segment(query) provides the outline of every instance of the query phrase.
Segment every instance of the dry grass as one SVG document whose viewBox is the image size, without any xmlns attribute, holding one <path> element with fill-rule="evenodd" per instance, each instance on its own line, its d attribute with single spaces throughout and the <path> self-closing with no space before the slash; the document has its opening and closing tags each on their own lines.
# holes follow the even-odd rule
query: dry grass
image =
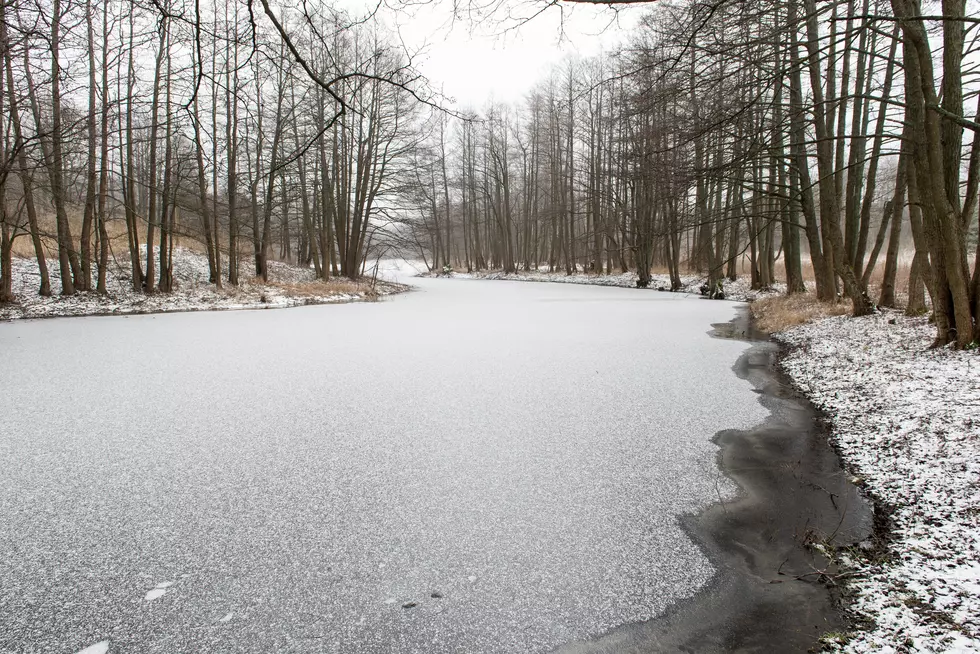
<svg viewBox="0 0 980 654">
<path fill-rule="evenodd" d="M 370 299 L 377 299 L 377 289 L 368 282 L 356 282 L 346 279 L 332 279 L 328 281 L 320 280 L 296 283 L 287 283 L 271 281 L 264 285 L 280 289 L 286 294 L 293 297 L 318 297 L 342 295 L 360 295 Z M 255 284 L 262 284 L 261 278 L 256 277 L 251 281 Z"/>
<path fill-rule="evenodd" d="M 45 253 L 46 258 L 56 261 L 58 256 L 57 243 L 57 230 L 55 217 L 53 213 L 39 207 L 38 223 L 40 236 Z M 106 222 L 106 231 L 109 237 L 110 248 L 114 254 L 128 257 L 128 236 L 125 221 L 120 219 L 113 219 Z M 32 240 L 28 232 L 19 232 L 13 244 L 12 252 L 15 257 L 34 258 L 35 252 Z M 81 216 L 79 212 L 71 211 L 69 215 L 69 223 L 76 246 L 81 232 Z M 141 243 L 145 242 L 145 227 L 141 225 L 138 230 Z"/>
<path fill-rule="evenodd" d="M 825 302 L 817 300 L 814 294 L 808 293 L 762 299 L 749 304 L 757 328 L 766 333 L 773 333 L 822 318 L 850 313 L 851 308 L 849 302 Z"/>
<path fill-rule="evenodd" d="M 58 250 L 56 218 L 53 212 L 40 206 L 38 220 L 40 237 L 48 264 L 57 266 Z M 129 237 L 125 220 L 114 215 L 105 223 L 110 245 L 110 259 L 114 257 L 128 260 Z M 13 257 L 32 258 L 36 256 L 32 239 L 28 233 L 21 231 L 13 242 L 12 251 Z M 202 255 L 206 253 L 204 243 L 192 235 L 177 233 L 174 239 L 174 245 Z M 82 216 L 80 210 L 69 210 L 68 214 L 69 224 L 77 247 L 81 230 Z M 239 243 L 239 261 L 248 261 L 252 255 L 251 239 L 243 235 Z M 141 251 L 145 249 L 146 227 L 142 222 L 136 228 L 141 247 Z M 222 232 L 217 236 L 223 256 L 227 255 L 226 235 Z M 188 225 L 178 225 L 178 231 L 188 229 Z M 94 249 L 96 235 L 92 236 Z M 98 255 L 93 251 L 93 258 Z M 228 265 L 226 260 L 223 265 Z"/>
</svg>

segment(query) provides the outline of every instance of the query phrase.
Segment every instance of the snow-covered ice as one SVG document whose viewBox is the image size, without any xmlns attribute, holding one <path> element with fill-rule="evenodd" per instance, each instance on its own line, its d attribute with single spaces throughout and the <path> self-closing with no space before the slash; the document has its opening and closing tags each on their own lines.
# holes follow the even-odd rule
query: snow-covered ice
<svg viewBox="0 0 980 654">
<path fill-rule="evenodd" d="M 373 276 L 376 271 L 378 278 L 397 283 L 410 283 L 412 278 L 424 274 L 427 269 L 423 261 L 391 257 L 368 263 L 367 274 Z"/>
<path fill-rule="evenodd" d="M 708 337 L 709 325 L 735 317 L 732 303 L 698 301 L 684 295 L 581 286 L 419 279 L 417 290 L 383 302 L 256 312 L 208 312 L 3 323 L 0 327 L 5 366 L 0 406 L 0 649 L 72 652 L 102 637 L 137 652 L 539 652 L 653 616 L 707 584 L 714 569 L 676 520 L 736 491 L 716 465 L 715 432 L 755 426 L 768 416 L 750 385 L 731 370 L 747 343 Z M 163 580 L 179 580 L 162 601 L 142 602 L 145 592 Z"/>
<path fill-rule="evenodd" d="M 935 331 L 925 318 L 908 318 L 894 311 L 863 318 L 836 317 L 792 329 L 776 336 L 792 348 L 782 366 L 816 406 L 830 416 L 835 441 L 847 465 L 873 497 L 892 509 L 892 540 L 887 543 L 887 551 L 870 556 L 859 551 L 839 553 L 843 562 L 857 573 L 847 584 L 853 616 L 872 625 L 869 629 L 856 632 L 842 648 L 848 652 L 980 652 L 980 357 L 977 352 L 929 348 Z"/>
</svg>

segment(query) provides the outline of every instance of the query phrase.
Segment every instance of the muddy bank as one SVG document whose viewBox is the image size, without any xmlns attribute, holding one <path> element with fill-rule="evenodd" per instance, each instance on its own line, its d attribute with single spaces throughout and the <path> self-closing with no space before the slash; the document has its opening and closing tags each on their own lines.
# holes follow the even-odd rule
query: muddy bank
<svg viewBox="0 0 980 654">
<path fill-rule="evenodd" d="M 651 621 L 620 627 L 594 640 L 567 644 L 556 651 L 562 654 L 676 652 L 804 652 L 819 647 L 818 640 L 827 633 L 846 630 L 832 589 L 824 580 L 836 570 L 811 544 L 829 543 L 840 547 L 867 539 L 872 529 L 872 509 L 843 471 L 813 408 L 794 391 L 788 380 L 775 369 L 780 348 L 753 330 L 746 310 L 733 322 L 714 326 L 716 337 L 752 340 L 754 344 L 733 367 L 738 376 L 751 382 L 771 415 L 766 422 L 749 431 L 724 431 L 716 434 L 719 467 L 743 489 L 738 500 L 716 504 L 699 515 L 682 518 L 683 527 L 703 549 L 718 571 L 711 584 L 661 617 Z"/>
</svg>

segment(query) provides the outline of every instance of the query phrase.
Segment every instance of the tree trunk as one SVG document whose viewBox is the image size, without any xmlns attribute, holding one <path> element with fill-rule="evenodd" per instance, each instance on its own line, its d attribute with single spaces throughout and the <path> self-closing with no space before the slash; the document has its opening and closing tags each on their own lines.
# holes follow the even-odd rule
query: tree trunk
<svg viewBox="0 0 980 654">
<path fill-rule="evenodd" d="M 59 50 L 61 42 L 60 23 L 62 17 L 61 0 L 53 0 L 51 27 L 51 66 L 52 106 L 50 170 L 52 198 L 55 206 L 62 288 L 62 295 L 69 296 L 76 292 L 75 278 L 81 276 L 81 272 L 74 249 L 73 241 L 67 214 L 63 172 L 64 164 L 62 143 L 63 137 L 61 99 Z"/>
<path fill-rule="evenodd" d="M 28 161 L 24 147 L 24 140 L 19 110 L 17 93 L 15 91 L 11 57 L 4 6 L 0 3 L 0 45 L 3 49 L 3 54 L 10 108 L 10 118 L 14 133 L 14 147 L 17 153 L 17 164 L 23 192 L 25 208 L 28 217 L 29 229 L 40 274 L 39 295 L 44 296 L 51 296 L 51 288 L 44 247 L 39 232 L 37 211 L 34 199 L 32 168 Z"/>
<path fill-rule="evenodd" d="M 836 272 L 843 283 L 847 296 L 852 300 L 852 311 L 855 316 L 867 315 L 874 310 L 874 305 L 862 289 L 847 256 L 840 224 L 840 213 L 836 188 L 830 181 L 835 179 L 834 156 L 831 139 L 832 135 L 828 133 L 824 105 L 824 100 L 819 67 L 819 30 L 814 0 L 805 0 L 807 42 L 813 99 L 814 129 L 817 140 L 817 165 L 820 178 L 819 187 L 821 228 L 830 246 Z"/>
<path fill-rule="evenodd" d="M 88 148 L 86 168 L 86 191 L 80 242 L 81 249 L 80 256 L 81 277 L 78 284 L 79 290 L 87 291 L 91 290 L 91 242 L 96 209 L 97 181 L 96 163 L 98 144 L 96 115 L 97 111 L 96 99 L 97 93 L 94 27 L 92 18 L 93 8 L 91 0 L 85 0 L 85 18 L 87 39 L 88 79 L 89 83 L 87 124 Z"/>
</svg>

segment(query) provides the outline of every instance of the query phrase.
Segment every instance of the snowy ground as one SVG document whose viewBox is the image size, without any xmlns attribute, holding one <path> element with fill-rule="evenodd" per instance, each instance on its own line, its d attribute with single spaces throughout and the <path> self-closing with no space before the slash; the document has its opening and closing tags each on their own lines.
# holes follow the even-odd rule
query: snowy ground
<svg viewBox="0 0 980 654">
<path fill-rule="evenodd" d="M 110 262 L 107 274 L 107 295 L 103 296 L 93 292 L 60 297 L 60 277 L 56 261 L 49 261 L 48 265 L 53 296 L 47 297 L 38 296 L 40 278 L 36 260 L 32 258 L 13 259 L 13 289 L 18 302 L 0 306 L 0 320 L 69 316 L 149 313 L 180 311 L 277 308 L 305 305 L 369 300 L 403 290 L 398 284 L 379 282 L 373 289 L 370 283 L 355 284 L 347 281 L 324 283 L 314 281 L 313 270 L 274 261 L 269 262 L 270 284 L 264 284 L 249 275 L 252 271 L 250 260 L 240 267 L 241 284 L 237 287 L 217 288 L 210 283 L 207 258 L 202 254 L 179 247 L 173 256 L 175 291 L 168 294 L 145 294 L 133 291 L 127 262 Z M 392 279 L 384 275 L 383 265 L 380 278 Z M 222 269 L 227 270 L 226 259 Z"/>
<path fill-rule="evenodd" d="M 870 627 L 844 638 L 838 646 L 845 652 L 980 652 L 980 357 L 976 351 L 929 350 L 935 329 L 924 319 L 908 318 L 894 311 L 863 318 L 835 317 L 779 333 L 776 338 L 792 347 L 782 366 L 816 406 L 832 418 L 833 436 L 849 469 L 880 504 L 892 508 L 892 531 L 883 551 L 838 552 L 846 570 L 855 575 L 845 584 L 853 619 Z"/>
<path fill-rule="evenodd" d="M 580 273 L 569 275 L 564 272 L 524 271 L 511 274 L 495 271 L 491 272 L 453 273 L 454 278 L 547 282 L 581 284 L 635 288 L 637 279 L 636 272 L 613 275 L 600 275 Z M 776 284 L 771 288 L 764 291 L 752 290 L 748 279 L 741 277 L 733 282 L 724 280 L 725 299 L 739 301 L 750 301 L 763 297 L 785 293 L 785 284 Z M 706 282 L 706 278 L 699 276 L 685 275 L 681 277 L 682 287 L 679 292 L 700 294 L 700 286 Z M 651 278 L 650 289 L 665 291 L 670 290 L 670 279 L 668 275 L 654 274 Z"/>
</svg>

